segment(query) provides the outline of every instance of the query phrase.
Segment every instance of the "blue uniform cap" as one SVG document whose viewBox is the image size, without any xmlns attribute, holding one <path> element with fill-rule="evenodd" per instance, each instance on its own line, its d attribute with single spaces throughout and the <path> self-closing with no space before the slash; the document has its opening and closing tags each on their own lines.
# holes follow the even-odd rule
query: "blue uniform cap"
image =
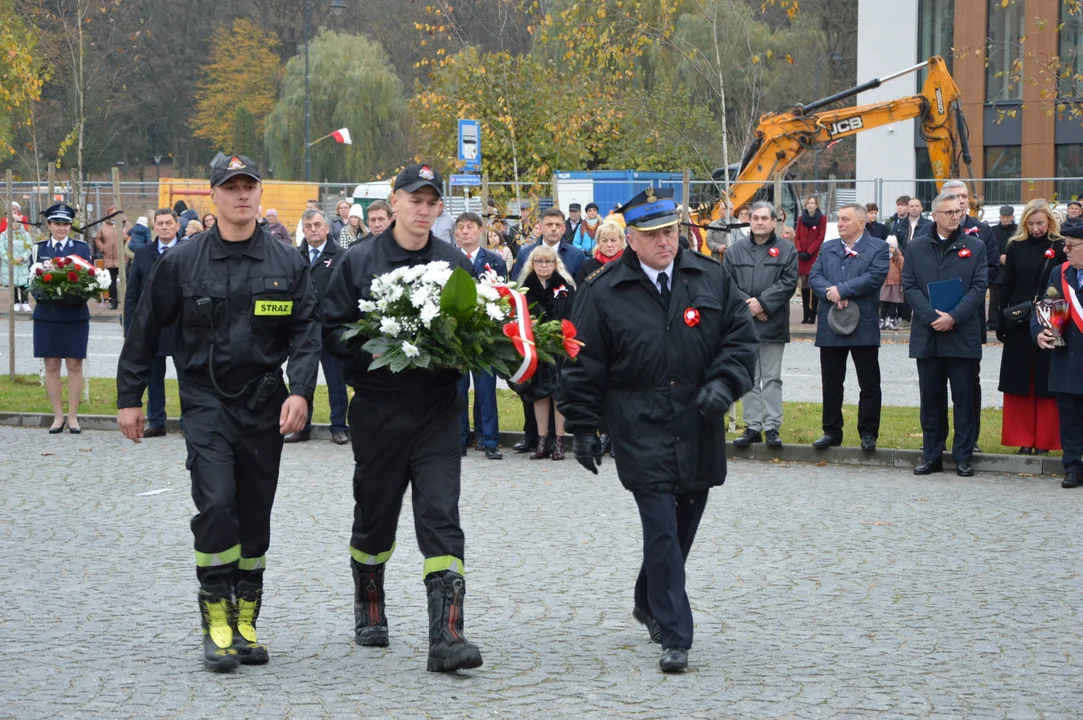
<svg viewBox="0 0 1083 720">
<path fill-rule="evenodd" d="M 650 187 L 638 194 L 617 210 L 623 217 L 627 226 L 642 230 L 652 230 L 676 224 L 678 220 L 673 188 L 661 188 L 657 189 Z"/>
<path fill-rule="evenodd" d="M 58 203 L 49 207 L 44 213 L 46 220 L 63 223 L 72 224 L 76 214 L 74 208 L 62 203 Z"/>
</svg>

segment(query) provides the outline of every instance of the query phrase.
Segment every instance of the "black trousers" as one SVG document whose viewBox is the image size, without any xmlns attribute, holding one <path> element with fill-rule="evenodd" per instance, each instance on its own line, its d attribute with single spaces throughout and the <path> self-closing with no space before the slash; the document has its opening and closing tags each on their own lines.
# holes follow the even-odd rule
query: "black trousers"
<svg viewBox="0 0 1083 720">
<path fill-rule="evenodd" d="M 974 395 L 973 399 L 974 405 L 974 444 L 978 444 L 978 440 L 980 436 L 981 424 L 982 395 L 981 376 L 981 360 L 979 359 L 974 361 Z"/>
<path fill-rule="evenodd" d="M 881 374 L 878 359 L 879 348 L 875 346 L 860 347 L 820 347 L 821 373 L 823 392 L 823 404 L 822 423 L 824 433 L 838 440 L 842 440 L 844 423 L 842 411 L 847 357 L 852 355 L 860 389 L 857 426 L 859 437 L 878 437 L 880 424 L 882 403 Z"/>
<path fill-rule="evenodd" d="M 228 597 L 233 586 L 240 583 L 261 585 L 270 539 L 270 518 L 277 486 L 283 442 L 279 429 L 281 406 L 288 394 L 282 385 L 262 411 L 254 412 L 246 408 L 247 397 L 229 401 L 221 400 L 211 391 L 182 382 L 180 390 L 188 455 L 186 465 L 191 474 L 192 495 L 197 511 L 191 522 L 196 554 L 197 577 L 203 590 L 217 597 Z"/>
<path fill-rule="evenodd" d="M 998 283 L 989 285 L 989 309 L 987 321 L 987 327 L 994 330 L 999 326 L 1000 314 L 1001 284 Z"/>
<path fill-rule="evenodd" d="M 350 554 L 358 563 L 377 566 L 388 561 L 394 549 L 399 514 L 406 487 L 411 486 L 415 530 L 420 550 L 424 558 L 424 575 L 446 570 L 464 573 L 464 534 L 460 525 L 458 505 L 460 490 L 461 454 L 460 415 L 465 406 L 459 398 L 456 386 L 443 397 L 418 397 L 393 400 L 368 398 L 358 393 L 352 398 L 348 416 L 355 462 L 353 489 L 355 504 Z"/>
<path fill-rule="evenodd" d="M 661 630 L 661 643 L 664 648 L 691 648 L 693 639 L 693 616 L 685 588 L 685 563 L 690 551 L 704 511 L 709 491 L 676 494 L 633 492 L 639 511 L 643 535 L 643 560 L 635 586 L 635 605 L 655 618 Z"/>
<path fill-rule="evenodd" d="M 107 268 L 110 275 L 111 282 L 108 290 L 111 305 L 116 305 L 119 300 L 117 293 L 117 287 L 119 272 L 119 268 Z"/>
<path fill-rule="evenodd" d="M 952 358 L 917 359 L 921 402 L 920 417 L 923 433 L 923 451 L 926 462 L 940 460 L 945 449 L 948 427 L 947 396 L 950 383 L 954 422 L 953 459 L 957 462 L 970 462 L 977 437 L 974 397 L 975 377 L 978 361 L 974 359 Z"/>
<path fill-rule="evenodd" d="M 1083 473 L 1083 427 L 1083 395 L 1075 394 L 1057 394 L 1057 401 L 1060 424 L 1061 445 L 1063 450 L 1062 461 L 1066 472 Z"/>
</svg>

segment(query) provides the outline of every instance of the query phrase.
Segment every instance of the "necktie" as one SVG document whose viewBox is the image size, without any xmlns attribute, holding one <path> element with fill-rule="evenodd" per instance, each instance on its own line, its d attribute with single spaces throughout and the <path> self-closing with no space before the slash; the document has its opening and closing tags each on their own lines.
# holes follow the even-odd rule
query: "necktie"
<svg viewBox="0 0 1083 720">
<path fill-rule="evenodd" d="M 314 266 L 315 265 L 320 253 L 318 249 L 314 248 L 310 250 L 311 259 L 310 260 L 310 264 Z"/>
<path fill-rule="evenodd" d="M 160 247 L 160 254 L 164 254 L 166 251 L 170 249 L 170 246 L 166 245 L 164 245 Z"/>
<path fill-rule="evenodd" d="M 59 254 L 62 250 L 64 246 L 64 242 L 60 241 L 54 241 L 53 245 L 53 249 L 54 253 Z"/>
<path fill-rule="evenodd" d="M 658 274 L 658 281 L 660 289 L 660 294 L 664 305 L 667 309 L 669 306 L 671 293 L 668 283 L 669 279 L 665 271 Z"/>
</svg>

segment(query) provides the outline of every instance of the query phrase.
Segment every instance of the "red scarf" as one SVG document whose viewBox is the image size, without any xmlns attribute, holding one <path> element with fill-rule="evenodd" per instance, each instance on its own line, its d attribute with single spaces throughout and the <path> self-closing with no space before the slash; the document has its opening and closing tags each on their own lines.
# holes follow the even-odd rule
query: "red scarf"
<svg viewBox="0 0 1083 720">
<path fill-rule="evenodd" d="M 622 256 L 624 248 L 620 248 L 614 256 L 610 257 L 605 256 L 598 247 L 594 254 L 594 258 L 601 264 L 605 264 L 618 259 Z"/>
</svg>

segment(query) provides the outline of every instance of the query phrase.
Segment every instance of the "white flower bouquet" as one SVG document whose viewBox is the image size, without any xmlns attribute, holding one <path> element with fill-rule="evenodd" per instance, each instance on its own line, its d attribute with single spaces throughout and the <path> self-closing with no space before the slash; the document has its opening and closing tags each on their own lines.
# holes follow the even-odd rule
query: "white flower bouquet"
<svg viewBox="0 0 1083 720">
<path fill-rule="evenodd" d="M 566 342 L 567 329 L 555 322 L 538 323 L 529 316 L 524 296 L 516 291 L 512 285 L 500 283 L 492 274 L 477 282 L 462 268 L 451 269 L 447 262 L 439 261 L 422 265 L 401 268 L 374 278 L 371 287 L 371 298 L 358 301 L 362 316 L 342 337 L 346 339 L 359 335 L 367 339 L 362 348 L 374 357 L 368 369 L 386 368 L 395 373 L 410 369 L 455 369 L 461 371 L 486 370 L 522 383 L 532 375 L 538 361 L 551 361 L 555 355 L 567 355 L 566 347 L 578 348 L 574 341 Z"/>
</svg>

